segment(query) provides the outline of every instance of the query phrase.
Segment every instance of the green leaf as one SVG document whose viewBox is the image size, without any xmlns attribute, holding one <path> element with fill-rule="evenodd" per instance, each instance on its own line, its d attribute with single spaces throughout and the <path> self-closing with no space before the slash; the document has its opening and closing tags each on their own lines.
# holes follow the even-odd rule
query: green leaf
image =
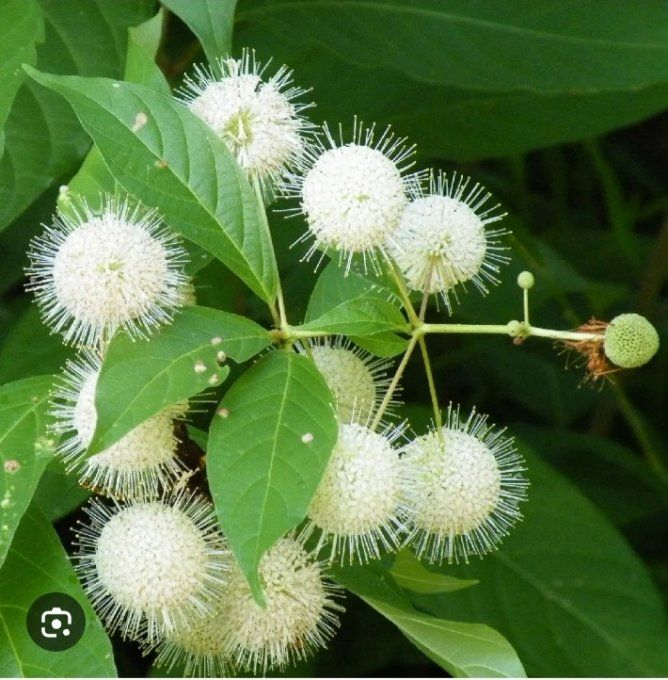
<svg viewBox="0 0 668 680">
<path fill-rule="evenodd" d="M 116 677 L 111 644 L 80 585 L 58 537 L 44 516 L 34 507 L 24 515 L 0 575 L 0 677 Z M 25 622 L 28 609 L 39 596 L 52 592 L 60 592 L 72 596 L 83 608 L 87 623 L 83 638 L 69 650 L 56 653 L 39 648 L 28 635 Z"/>
<path fill-rule="evenodd" d="M 306 313 L 306 321 L 300 328 L 304 330 L 364 336 L 372 336 L 401 328 L 407 327 L 407 322 L 397 307 L 388 300 L 392 296 L 389 291 L 361 276 L 351 272 L 346 277 L 334 263 L 330 263 L 323 271 L 313 290 Z"/>
<path fill-rule="evenodd" d="M 227 56 L 231 53 L 233 22 L 236 0 L 226 0 L 222 2 L 218 0 L 162 0 L 162 4 L 182 19 L 199 39 L 208 60 L 213 69 L 217 68 L 216 59 Z"/>
<path fill-rule="evenodd" d="M 379 357 L 390 358 L 404 353 L 408 345 L 408 340 L 390 331 L 385 332 L 364 336 L 350 336 L 350 339 L 356 344 L 367 351 Z"/>
<path fill-rule="evenodd" d="M 408 325 L 401 313 L 391 302 L 371 292 L 366 292 L 341 303 L 322 316 L 301 326 L 299 330 L 359 336 L 368 335 L 375 335 L 381 332 L 400 329 L 407 329 Z"/>
<path fill-rule="evenodd" d="M 171 97 L 166 97 L 143 86 L 111 80 L 50 75 L 30 70 L 30 74 L 39 82 L 65 96 L 100 151 L 108 168 L 122 187 L 147 205 L 158 209 L 169 225 L 182 235 L 218 257 L 260 297 L 268 303 L 274 300 L 277 282 L 276 264 L 268 232 L 262 225 L 255 195 L 225 145 L 204 123 Z"/>
<path fill-rule="evenodd" d="M 49 400 L 53 380 L 53 376 L 38 376 L 6 384 L 0 387 L 0 461 L 2 465 L 0 472 L 0 566 L 4 560 L 20 520 L 30 503 L 44 469 L 53 456 L 53 443 L 49 438 L 47 432 Z"/>
<path fill-rule="evenodd" d="M 79 485 L 78 475 L 66 472 L 65 463 L 59 458 L 53 458 L 45 468 L 33 497 L 33 502 L 44 514 L 50 522 L 54 522 L 68 515 L 82 505 L 91 495 L 91 491 Z"/>
<path fill-rule="evenodd" d="M 453 616 L 471 621 L 484 620 L 505 635 L 518 651 L 530 676 L 664 676 L 668 671 L 668 626 L 662 601 L 645 568 L 621 536 L 598 510 L 568 482 L 528 450 L 524 450 L 532 484 L 524 511 L 527 517 L 505 541 L 500 550 L 468 566 L 448 567 L 448 573 L 481 581 L 476 587 L 447 595 L 411 596 L 418 608 L 439 616 Z"/>
<path fill-rule="evenodd" d="M 3 152 L 4 140 L 2 131 L 16 93 L 24 78 L 20 65 L 24 63 L 36 64 L 36 53 L 35 42 L 43 40 L 43 21 L 39 6 L 34 0 L 6 0 L 0 8 L 0 158 Z"/>
<path fill-rule="evenodd" d="M 109 343 L 96 391 L 97 427 L 89 450 L 91 454 L 104 450 L 142 422 L 167 406 L 187 399 L 207 388 L 221 383 L 227 376 L 229 368 L 220 364 L 217 356 L 221 351 L 238 363 L 246 361 L 270 345 L 269 333 L 257 324 L 240 316 L 208 308 L 192 306 L 184 308 L 170 325 L 165 326 L 148 340 L 134 341 L 125 333 L 118 333 Z"/>
<path fill-rule="evenodd" d="M 522 664 L 515 651 L 508 641 L 496 631 L 486 625 L 444 620 L 415 611 L 405 611 L 383 602 L 368 598 L 361 598 L 398 627 L 400 631 L 431 659 L 454 677 L 526 677 Z"/>
<path fill-rule="evenodd" d="M 462 159 L 515 153 L 560 142 L 588 138 L 664 110 L 668 102 L 668 75 L 665 57 L 668 47 L 668 8 L 661 2 L 641 3 L 640 10 L 623 0 L 592 2 L 543 0 L 529 8 L 523 0 L 463 3 L 458 0 L 370 0 L 361 4 L 348 0 L 317 2 L 310 0 L 247 0 L 240 2 L 234 39 L 295 68 L 297 82 L 318 85 L 318 115 L 327 121 L 350 120 L 353 112 L 364 111 L 365 119 L 391 123 L 430 155 Z"/>
<path fill-rule="evenodd" d="M 45 189 L 73 170 L 89 148 L 89 141 L 67 103 L 55 94 L 27 79 L 18 92 L 5 126 L 5 153 L 0 162 L 0 229 L 4 229 L 34 201 Z M 37 67 L 51 72 L 116 77 L 121 75 L 125 58 L 128 27 L 144 21 L 152 15 L 153 0 L 69 0 L 62 2 L 39 0 L 45 24 L 45 40 L 37 49 Z M 30 232 L 18 234 L 20 238 L 28 240 Z"/>
<path fill-rule="evenodd" d="M 41 319 L 38 307 L 32 303 L 19 317 L 15 318 L 0 346 L 0 384 L 34 375 L 37 366 L 43 372 L 57 373 L 72 353 L 71 349 L 63 346 L 61 336 L 48 333 Z"/>
<path fill-rule="evenodd" d="M 296 25 L 304 32 L 297 37 L 314 36 L 329 49 L 358 63 L 373 64 L 381 57 L 385 66 L 417 80 L 481 90 L 530 90 L 543 93 L 630 89 L 668 81 L 668 8 L 662 3 L 647 3 L 638 11 L 629 11 L 628 5 L 620 0 L 606 0 L 590 3 L 543 0 L 539 9 L 529 12 L 523 0 L 507 0 L 503 3 L 461 3 L 454 0 L 423 0 L 417 4 L 409 0 L 371 0 L 362 4 L 344 0 L 317 2 L 310 0 L 254 0 L 242 4 L 238 17 L 239 23 L 256 22 L 266 28 L 276 41 L 292 39 Z M 387 35 L 393 36 L 393 49 L 387 49 Z"/>
<path fill-rule="evenodd" d="M 465 580 L 448 575 L 429 571 L 410 550 L 404 549 L 397 553 L 390 573 L 399 586 L 412 592 L 428 594 L 453 592 L 470 587 L 478 583 L 476 580 Z"/>
<path fill-rule="evenodd" d="M 447 621 L 416 611 L 404 592 L 398 587 L 394 577 L 379 562 L 363 566 L 334 567 L 332 571 L 335 579 L 388 619 L 417 647 L 440 666 L 456 677 L 525 677 L 523 667 L 511 645 L 496 631 L 484 625 Z"/>
<path fill-rule="evenodd" d="M 171 90 L 165 77 L 155 62 L 162 35 L 164 14 L 161 9 L 155 16 L 138 26 L 129 28 L 128 44 L 124 79 L 130 82 L 144 85 L 167 96 L 171 96 Z"/>
<path fill-rule="evenodd" d="M 337 426 L 330 392 L 324 380 L 311 361 L 299 354 L 278 350 L 266 355 L 247 371 L 230 389 L 221 402 L 219 411 L 210 429 L 207 456 L 208 480 L 221 525 L 257 599 L 262 599 L 257 569 L 261 556 L 279 538 L 303 520 L 326 466 L 337 436 Z"/>
</svg>

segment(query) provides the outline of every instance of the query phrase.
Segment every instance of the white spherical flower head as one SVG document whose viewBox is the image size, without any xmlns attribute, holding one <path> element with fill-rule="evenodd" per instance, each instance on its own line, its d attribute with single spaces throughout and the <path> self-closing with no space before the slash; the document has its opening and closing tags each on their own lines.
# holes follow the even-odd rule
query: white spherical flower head
<svg viewBox="0 0 668 680">
<path fill-rule="evenodd" d="M 194 78 L 186 78 L 182 99 L 189 109 L 210 126 L 224 142 L 250 180 L 257 180 L 267 196 L 271 196 L 272 190 L 286 169 L 294 165 L 308 143 L 308 133 L 312 126 L 301 113 L 311 105 L 296 102 L 307 90 L 292 86 L 292 72 L 284 66 L 268 79 L 265 74 L 266 68 L 256 62 L 254 51 L 244 50 L 241 59 L 224 59 L 218 62 L 216 70 L 196 66 Z"/>
<path fill-rule="evenodd" d="M 343 137 L 337 142 L 325 125 L 325 139 L 308 151 L 302 163 L 301 172 L 288 175 L 285 184 L 285 195 L 299 198 L 301 211 L 306 218 L 309 230 L 300 240 L 314 239 L 305 257 L 310 258 L 319 248 L 325 252 L 330 249 L 337 250 L 349 269 L 353 256 L 358 253 L 376 267 L 378 255 L 385 254 L 385 242 L 397 226 L 408 200 L 407 194 L 414 191 L 419 181 L 417 175 L 406 175 L 405 171 L 412 165 L 413 148 L 405 148 L 403 139 L 396 139 L 388 127 L 375 142 L 373 127 L 366 129 L 355 120 L 352 142 L 344 143 Z"/>
<path fill-rule="evenodd" d="M 210 503 L 196 496 L 181 495 L 171 499 L 109 508 L 94 500 L 87 510 L 91 523 L 80 528 L 78 539 L 80 550 L 77 566 L 87 592 L 100 616 L 111 631 L 119 630 L 126 637 L 145 636 L 147 641 L 154 642 L 167 632 L 181 629 L 212 611 L 211 603 L 221 597 L 226 583 L 225 575 L 229 559 L 221 536 L 216 527 L 215 513 Z"/>
<path fill-rule="evenodd" d="M 340 425 L 338 438 L 323 477 L 309 507 L 306 535 L 319 529 L 320 535 L 318 548 L 330 544 L 330 560 L 342 563 L 364 562 L 380 556 L 382 550 L 396 550 L 403 527 L 403 511 L 400 504 L 400 467 L 398 454 L 392 444 L 401 433 L 401 428 L 389 429 L 382 433 L 375 432 L 363 425 L 353 423 Z"/>
<path fill-rule="evenodd" d="M 470 554 L 481 555 L 495 548 L 507 531 L 521 516 L 517 506 L 525 499 L 528 484 L 522 475 L 523 463 L 511 440 L 487 425 L 487 416 L 477 415 L 474 410 L 466 421 L 460 421 L 459 411 L 450 408 L 446 424 L 440 433 L 433 431 L 409 443 L 402 451 L 402 491 L 407 511 L 409 530 L 407 543 L 415 548 L 418 558 L 424 556 L 431 562 L 467 560 Z"/>
<path fill-rule="evenodd" d="M 343 610 L 336 600 L 341 592 L 338 586 L 324 578 L 321 566 L 312 555 L 305 551 L 300 541 L 288 537 L 279 540 L 261 559 L 259 570 L 266 606 L 262 607 L 255 600 L 245 577 L 238 566 L 232 569 L 227 590 L 222 602 L 220 621 L 224 622 L 224 638 L 235 665 L 241 669 L 264 673 L 273 668 L 281 668 L 305 659 L 316 650 L 325 646 L 339 625 L 337 613 Z"/>
<path fill-rule="evenodd" d="M 123 327 L 134 337 L 143 336 L 160 324 L 169 322 L 180 303 L 179 287 L 186 281 L 182 268 L 188 257 L 173 235 L 163 229 L 155 211 L 145 211 L 138 207 L 130 208 L 127 202 L 106 196 L 99 211 L 94 211 L 85 204 L 68 203 L 67 209 L 60 211 L 51 227 L 31 242 L 28 289 L 34 292 L 46 324 L 64 335 L 66 343 L 82 346 L 92 346 L 110 337 L 117 328 Z"/>
<path fill-rule="evenodd" d="M 94 435 L 97 419 L 95 404 L 95 393 L 101 367 L 101 360 L 94 353 L 84 352 L 78 360 L 69 362 L 54 395 L 55 431 L 64 435 L 57 451 L 70 469 L 79 471 L 81 483 L 109 496 L 126 499 L 143 499 L 156 498 L 162 491 L 171 487 L 183 471 L 183 466 L 177 457 L 178 440 L 174 434 L 174 421 L 185 414 L 185 405 L 174 405 L 149 418 L 102 452 L 86 458 L 86 451 Z"/>
<path fill-rule="evenodd" d="M 227 677 L 231 675 L 232 665 L 229 637 L 229 623 L 224 604 L 225 594 L 212 612 L 204 617 L 199 617 L 177 630 L 166 633 L 164 638 L 158 642 L 155 667 L 166 668 L 169 673 L 175 666 L 187 677 Z M 147 652 L 152 650 L 150 643 L 144 645 Z"/>
<path fill-rule="evenodd" d="M 509 262 L 503 252 L 508 249 L 500 245 L 499 237 L 507 233 L 504 229 L 489 230 L 486 225 L 499 221 L 504 215 L 500 213 L 498 205 L 484 207 L 491 196 L 478 183 L 469 189 L 469 180 L 455 174 L 450 178 L 439 174 L 431 176 L 429 190 L 413 200 L 404 211 L 396 231 L 388 238 L 387 250 L 403 273 L 411 289 L 427 293 L 440 293 L 450 310 L 449 292 L 456 296 L 455 286 L 471 281 L 481 292 L 486 293 L 488 283 L 498 283 L 497 275 L 500 265 Z"/>
<path fill-rule="evenodd" d="M 312 358 L 335 398 L 339 420 L 344 423 L 357 422 L 365 425 L 372 417 L 389 382 L 387 370 L 391 364 L 385 360 L 376 358 L 339 336 L 333 340 L 327 339 L 321 342 L 312 342 L 310 348 Z"/>
</svg>

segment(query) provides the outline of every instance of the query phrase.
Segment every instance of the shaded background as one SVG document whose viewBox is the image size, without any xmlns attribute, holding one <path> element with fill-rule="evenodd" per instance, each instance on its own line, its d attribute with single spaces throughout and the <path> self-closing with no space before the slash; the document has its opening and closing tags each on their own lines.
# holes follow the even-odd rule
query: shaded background
<svg viewBox="0 0 668 680">
<path fill-rule="evenodd" d="M 312 88 L 312 119 L 351 127 L 352 115 L 393 128 L 418 144 L 418 166 L 458 170 L 485 184 L 508 211 L 513 263 L 502 271 L 503 284 L 484 298 L 470 290 L 455 310 L 454 321 L 500 323 L 521 316 L 521 292 L 514 283 L 518 271 L 530 268 L 538 281 L 532 292 L 532 322 L 545 327 L 572 329 L 592 316 L 605 321 L 626 310 L 646 314 L 665 339 L 668 326 L 665 279 L 668 272 L 668 198 L 665 169 L 668 128 L 668 5 L 662 2 L 581 1 L 462 1 L 246 0 L 238 3 L 233 46 L 255 48 L 259 59 L 292 66 L 297 84 Z M 528 340 L 521 348 L 500 337 L 429 338 L 441 401 L 477 407 L 518 437 L 528 454 L 532 481 L 528 518 L 499 556 L 457 571 L 484 579 L 480 586 L 446 598 L 415 599 L 418 606 L 448 618 L 490 623 L 513 642 L 530 675 L 660 675 L 668 673 L 664 615 L 657 610 L 668 596 L 668 449 L 666 409 L 667 343 L 648 366 L 596 387 L 582 386 L 583 373 L 546 341 Z M 66 354 L 57 338 L 47 338 L 22 285 L 25 243 L 52 211 L 58 186 L 73 175 L 90 144 L 64 101 L 29 82 L 22 87 L 5 129 L 6 150 L 0 165 L 0 290 L 0 382 L 58 370 Z M 124 54 L 124 29 L 151 16 L 157 6 L 153 2 L 118 3 L 67 1 L 84 12 L 78 26 L 51 0 L 40 2 L 50 19 L 37 66 L 46 71 L 114 76 L 120 70 L 108 54 Z M 351 598 L 343 630 L 330 649 L 302 671 L 324 675 L 441 674 L 389 624 Z M 292 322 L 300 320 L 317 276 L 290 245 L 305 227 L 301 221 L 270 215 Z M 219 264 L 212 263 L 196 280 L 199 304 L 225 308 L 267 322 L 264 311 Z M 204 55 L 189 29 L 170 13 L 158 62 L 174 84 Z M 404 382 L 405 414 L 419 433 L 431 416 L 418 356 Z M 45 503 L 56 518 L 80 493 L 54 469 Z M 146 666 L 128 649 L 120 655 L 121 672 L 141 674 Z M 113 16 L 96 34 L 93 7 Z M 565 477 L 593 503 L 594 509 L 564 481 Z M 553 465 L 562 475 L 543 468 L 534 456 Z M 643 564 L 622 543 L 613 528 L 621 533 Z M 71 516 L 58 522 L 64 538 Z"/>
</svg>

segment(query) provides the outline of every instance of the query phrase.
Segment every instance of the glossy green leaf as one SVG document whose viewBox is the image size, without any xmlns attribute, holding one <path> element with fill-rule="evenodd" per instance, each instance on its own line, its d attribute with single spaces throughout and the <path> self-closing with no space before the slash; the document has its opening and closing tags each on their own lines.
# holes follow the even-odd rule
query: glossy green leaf
<svg viewBox="0 0 668 680">
<path fill-rule="evenodd" d="M 632 11 L 620 0 L 583 1 L 577 0 L 543 0 L 537 7 L 529 7 L 521 0 L 507 0 L 503 3 L 461 2 L 454 0 L 371 0 L 362 4 L 351 0 L 254 0 L 242 4 L 238 16 L 239 23 L 257 23 L 269 31 L 275 41 L 292 39 L 295 24 L 304 31 L 299 37 L 313 36 L 335 53 L 362 64 L 373 64 L 380 60 L 386 67 L 425 82 L 453 85 L 479 90 L 528 90 L 547 93 L 635 88 L 668 81 L 668 8 L 662 2 L 648 2 Z M 395 41 L 391 50 L 387 48 L 386 35 L 392 35 Z"/>
<path fill-rule="evenodd" d="M 365 119 L 392 123 L 401 134 L 409 135 L 427 154 L 462 159 L 515 153 L 560 142 L 587 138 L 646 117 L 664 109 L 668 103 L 668 70 L 664 64 L 668 43 L 668 8 L 660 1 L 629 4 L 623 0 L 546 0 L 528 5 L 522 0 L 464 3 L 457 0 L 372 0 L 360 4 L 352 0 L 242 0 L 239 4 L 235 39 L 294 67 L 298 82 L 318 87 L 318 116 L 330 121 L 350 121 L 354 112 L 363 112 Z"/>
<path fill-rule="evenodd" d="M 388 299 L 392 296 L 389 291 L 361 276 L 352 272 L 344 277 L 343 271 L 331 262 L 322 272 L 312 293 L 307 310 L 305 324 L 300 328 L 311 331 L 323 331 L 335 334 L 372 336 L 408 326 L 399 309 Z"/>
<path fill-rule="evenodd" d="M 16 317 L 0 344 L 0 384 L 34 375 L 37 370 L 47 373 L 57 373 L 73 353 L 73 349 L 63 346 L 61 335 L 49 334 L 41 319 L 37 305 L 31 304 L 23 313 Z"/>
<path fill-rule="evenodd" d="M 216 61 L 229 55 L 231 50 L 233 22 L 236 0 L 166 0 L 162 0 L 162 4 L 182 19 L 199 39 L 208 60 L 213 69 L 217 69 Z"/>
<path fill-rule="evenodd" d="M 394 357 L 404 352 L 408 345 L 408 340 L 390 331 L 383 332 L 370 335 L 362 336 L 351 335 L 350 338 L 355 344 L 377 356 L 387 358 Z"/>
<path fill-rule="evenodd" d="M 373 293 L 366 292 L 341 303 L 322 316 L 301 326 L 300 330 L 357 336 L 368 335 L 375 335 L 381 332 L 408 328 L 408 324 L 397 307 L 387 300 Z"/>
<path fill-rule="evenodd" d="M 70 108 L 59 96 L 27 78 L 18 92 L 5 126 L 5 153 L 0 162 L 0 229 L 4 228 L 21 213 L 48 187 L 73 170 L 89 148 L 89 140 Z M 67 0 L 63 2 L 39 0 L 45 24 L 45 40 L 37 49 L 37 66 L 50 72 L 117 77 L 121 75 L 125 58 L 128 27 L 140 23 L 152 15 L 153 0 Z M 30 233 L 17 235 L 25 239 Z"/>
<path fill-rule="evenodd" d="M 277 280 L 276 264 L 268 232 L 262 225 L 255 195 L 225 145 L 206 125 L 179 103 L 144 86 L 104 79 L 53 76 L 31 70 L 31 74 L 36 80 L 60 93 L 67 98 L 100 151 L 108 168 L 121 186 L 148 206 L 156 207 L 171 227 L 221 260 L 265 301 L 274 301 Z"/>
<path fill-rule="evenodd" d="M 395 578 L 379 563 L 372 563 L 366 566 L 337 567 L 333 569 L 333 575 L 339 582 L 392 622 L 411 642 L 430 658 L 455 677 L 524 677 L 524 670 L 515 650 L 501 634 L 485 625 L 443 620 L 418 611 L 414 608 L 404 592 L 398 588 Z"/>
<path fill-rule="evenodd" d="M 304 519 L 311 499 L 323 474 L 337 436 L 337 428 L 330 391 L 314 364 L 304 356 L 283 350 L 279 350 L 266 354 L 232 386 L 223 399 L 210 429 L 207 453 L 207 467 L 209 483 L 221 526 L 257 598 L 262 598 L 257 568 L 263 554 L 274 542 Z"/>
<path fill-rule="evenodd" d="M 39 6 L 35 0 L 6 0 L 0 7 L 0 158 L 3 152 L 4 140 L 2 130 L 17 91 L 25 77 L 20 66 L 24 63 L 35 64 L 36 58 L 35 42 L 43 40 L 43 20 Z"/>
<path fill-rule="evenodd" d="M 162 35 L 164 16 L 162 9 L 153 17 L 139 26 L 129 28 L 127 54 L 124 75 L 125 80 L 134 83 L 142 84 L 166 95 L 170 95 L 171 91 L 168 82 L 155 61 Z"/>
<path fill-rule="evenodd" d="M 474 621 L 484 620 L 505 635 L 516 648 L 530 676 L 664 676 L 668 670 L 668 626 L 662 601 L 645 568 L 622 537 L 593 505 L 557 473 L 528 451 L 524 451 L 527 457 L 531 482 L 529 501 L 524 507 L 525 521 L 513 530 L 499 551 L 467 566 L 448 568 L 447 573 L 481 581 L 476 587 L 445 595 L 414 596 L 413 600 L 422 609 L 435 615 Z"/>
<path fill-rule="evenodd" d="M 54 522 L 66 516 L 78 508 L 90 497 L 92 492 L 79 485 L 78 475 L 74 473 L 67 473 L 62 459 L 58 457 L 51 460 L 45 468 L 33 497 L 33 504 L 37 506 L 50 522 Z"/>
<path fill-rule="evenodd" d="M 254 322 L 236 315 L 208 308 L 194 306 L 183 308 L 170 325 L 165 326 L 148 340 L 134 341 L 125 333 L 118 333 L 109 344 L 98 383 L 96 396 L 97 428 L 89 450 L 91 454 L 105 449 L 143 421 L 169 405 L 183 401 L 206 389 L 220 384 L 227 376 L 229 368 L 223 364 L 229 357 L 236 362 L 244 362 L 257 354 L 270 344 L 269 333 Z"/>
<path fill-rule="evenodd" d="M 405 549 L 398 552 L 393 563 L 390 573 L 399 586 L 412 592 L 428 594 L 453 592 L 476 585 L 479 581 L 459 579 L 453 576 L 428 570 L 409 549 Z"/>
<path fill-rule="evenodd" d="M 501 634 L 486 625 L 444 620 L 415 611 L 405 611 L 374 599 L 362 598 L 371 606 L 397 626 L 416 646 L 440 666 L 454 677 L 526 677 L 521 661 L 512 646 Z"/>
<path fill-rule="evenodd" d="M 53 376 L 38 376 L 6 384 L 0 387 L 0 489 L 0 565 L 4 559 L 20 520 L 30 503 L 44 469 L 53 456 L 54 446 L 47 429 L 49 400 L 53 380 Z"/>
<path fill-rule="evenodd" d="M 71 564 L 55 532 L 41 512 L 33 507 L 23 517 L 0 575 L 0 677 L 116 677 L 111 644 L 76 577 Z M 53 592 L 64 593 L 73 597 L 83 608 L 88 623 L 82 639 L 70 649 L 54 653 L 38 647 L 29 636 L 25 624 L 27 612 L 34 601 L 42 595 Z"/>
</svg>

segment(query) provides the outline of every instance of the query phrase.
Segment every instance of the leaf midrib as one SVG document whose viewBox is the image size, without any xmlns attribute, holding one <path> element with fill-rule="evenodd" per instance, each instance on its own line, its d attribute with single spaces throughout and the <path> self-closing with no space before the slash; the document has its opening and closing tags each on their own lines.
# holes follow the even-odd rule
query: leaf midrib
<svg viewBox="0 0 668 680">
<path fill-rule="evenodd" d="M 267 506 L 269 493 L 277 449 L 278 434 L 280 430 L 284 412 L 287 401 L 287 396 L 290 389 L 290 383 L 292 379 L 293 365 L 290 354 L 284 357 L 287 365 L 285 384 L 280 404 L 275 422 L 275 426 L 273 431 L 271 452 L 269 469 L 267 473 L 265 488 L 259 515 L 258 526 L 258 537 L 260 534 L 260 530 L 263 525 Z M 256 540 L 253 561 L 257 569 L 261 555 L 259 541 Z"/>
<path fill-rule="evenodd" d="M 281 0 L 281 2 L 272 5 L 266 4 L 254 9 L 249 9 L 238 13 L 236 19 L 240 21 L 254 15 L 260 15 L 264 13 L 279 12 L 284 8 L 294 7 L 298 9 L 307 7 L 312 8 L 316 5 L 338 7 L 348 6 L 356 9 L 361 7 L 373 11 L 379 11 L 387 13 L 423 15 L 432 18 L 441 18 L 455 24 L 467 24 L 505 32 L 515 35 L 529 35 L 558 42 L 592 45 L 599 45 L 607 47 L 620 47 L 635 50 L 652 50 L 661 52 L 668 51 L 668 46 L 655 43 L 640 43 L 562 34 L 481 19 L 476 17 L 465 16 L 429 9 L 422 7 L 398 5 L 381 2 L 370 2 L 363 0 Z"/>
</svg>

